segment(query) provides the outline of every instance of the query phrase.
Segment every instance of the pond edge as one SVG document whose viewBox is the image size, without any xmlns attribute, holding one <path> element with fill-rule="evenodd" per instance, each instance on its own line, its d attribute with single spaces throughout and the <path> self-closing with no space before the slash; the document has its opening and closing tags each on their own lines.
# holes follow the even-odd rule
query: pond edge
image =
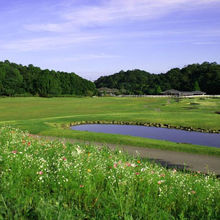
<svg viewBox="0 0 220 220">
<path fill-rule="evenodd" d="M 188 131 L 192 131 L 204 133 L 213 133 L 220 134 L 220 130 L 205 129 L 199 128 L 188 127 L 182 126 L 178 126 L 166 124 L 158 123 L 143 122 L 127 121 L 118 121 L 114 120 L 110 121 L 104 120 L 97 120 L 95 121 L 79 121 L 71 122 L 67 124 L 62 124 L 62 127 L 68 127 L 68 128 L 72 126 L 87 124 L 108 124 L 125 125 L 135 125 L 151 127 L 166 128 L 183 130 Z"/>
</svg>

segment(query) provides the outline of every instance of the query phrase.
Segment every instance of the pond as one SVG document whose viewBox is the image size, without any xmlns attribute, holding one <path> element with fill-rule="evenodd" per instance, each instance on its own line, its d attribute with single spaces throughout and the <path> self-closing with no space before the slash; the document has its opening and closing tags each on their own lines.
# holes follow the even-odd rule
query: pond
<svg viewBox="0 0 220 220">
<path fill-rule="evenodd" d="M 216 147 L 220 148 L 220 134 L 206 133 L 197 132 L 180 130 L 176 129 L 161 128 L 153 127 L 142 126 L 132 125 L 124 125 L 102 124 L 83 124 L 85 125 L 81 125 L 73 126 L 71 128 L 72 130 L 85 131 L 102 133 L 115 134 L 127 135 L 140 137 L 156 139 L 161 140 L 165 140 L 180 143 L 185 143 L 199 145 L 203 145 L 212 147 Z"/>
</svg>

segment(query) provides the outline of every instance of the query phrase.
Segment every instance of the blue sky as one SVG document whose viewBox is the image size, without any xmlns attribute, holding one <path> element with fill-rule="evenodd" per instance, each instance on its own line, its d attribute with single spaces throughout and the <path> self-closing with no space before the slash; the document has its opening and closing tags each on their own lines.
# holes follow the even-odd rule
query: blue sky
<svg viewBox="0 0 220 220">
<path fill-rule="evenodd" d="M 220 63 L 220 0 L 214 0 L 101 0 L 0 0 L 0 60 L 7 60 L 25 65 L 31 64 L 43 68 L 74 72 L 87 79 L 94 80 L 100 76 L 114 73 L 121 70 L 136 69 L 142 69 L 154 73 L 164 72 L 174 67 L 182 67 L 187 64 L 196 63 L 201 63 L 205 61 Z"/>
</svg>

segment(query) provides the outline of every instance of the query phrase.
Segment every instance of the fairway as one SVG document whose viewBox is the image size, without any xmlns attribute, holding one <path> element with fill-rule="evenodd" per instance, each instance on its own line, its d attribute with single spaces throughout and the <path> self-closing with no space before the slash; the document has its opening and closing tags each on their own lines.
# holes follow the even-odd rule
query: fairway
<svg viewBox="0 0 220 220">
<path fill-rule="evenodd" d="M 220 111 L 220 99 L 214 98 L 187 98 L 183 99 L 173 98 L 155 98 L 111 97 L 95 97 L 73 98 L 49 98 L 29 97 L 27 98 L 0 98 L 0 125 L 9 124 L 27 130 L 31 133 L 46 136 L 51 136 L 66 137 L 86 141 L 119 144 L 160 149 L 214 155 L 220 155 L 220 149 L 200 146 L 196 146 L 188 144 L 180 144 L 164 141 L 120 135 L 107 134 L 77 131 L 73 131 L 68 128 L 71 123 L 84 121 L 104 121 L 108 122 L 117 121 L 123 122 L 123 121 L 135 123 L 155 123 L 166 124 L 177 127 L 190 127 L 194 129 L 203 129 L 207 131 L 211 130 L 220 131 L 220 114 L 215 113 Z"/>
</svg>

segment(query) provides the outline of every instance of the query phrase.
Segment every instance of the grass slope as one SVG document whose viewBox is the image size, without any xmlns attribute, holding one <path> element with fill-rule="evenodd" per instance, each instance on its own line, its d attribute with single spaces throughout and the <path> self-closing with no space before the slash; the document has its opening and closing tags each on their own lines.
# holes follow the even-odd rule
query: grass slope
<svg viewBox="0 0 220 220">
<path fill-rule="evenodd" d="M 139 159 L 133 158 L 119 151 L 112 152 L 107 148 L 99 148 L 95 146 L 64 144 L 60 142 L 49 142 L 43 139 L 32 138 L 28 133 L 9 127 L 1 127 L 0 132 L 0 219 L 125 219 L 129 220 L 134 219 L 206 219 L 217 219 L 220 215 L 220 181 L 212 176 L 205 176 L 199 173 L 184 173 L 173 170 L 167 170 L 155 164 L 144 162 Z"/>
</svg>

